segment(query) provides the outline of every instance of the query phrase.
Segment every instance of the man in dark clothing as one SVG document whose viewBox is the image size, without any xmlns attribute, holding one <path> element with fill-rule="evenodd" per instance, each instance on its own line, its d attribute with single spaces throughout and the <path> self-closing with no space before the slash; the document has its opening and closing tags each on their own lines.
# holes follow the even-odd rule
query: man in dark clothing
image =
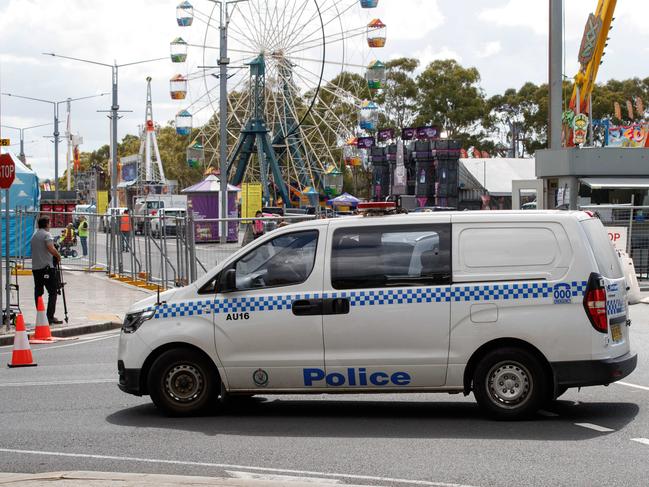
<svg viewBox="0 0 649 487">
<path fill-rule="evenodd" d="M 37 220 L 38 228 L 32 237 L 31 241 L 32 259 L 32 273 L 34 278 L 35 290 L 35 301 L 38 302 L 38 297 L 44 295 L 44 287 L 48 292 L 47 318 L 50 324 L 62 324 L 61 320 L 55 317 L 55 313 L 58 288 L 58 274 L 56 266 L 60 261 L 61 257 L 54 245 L 54 240 L 49 231 L 49 217 L 42 217 Z"/>
</svg>

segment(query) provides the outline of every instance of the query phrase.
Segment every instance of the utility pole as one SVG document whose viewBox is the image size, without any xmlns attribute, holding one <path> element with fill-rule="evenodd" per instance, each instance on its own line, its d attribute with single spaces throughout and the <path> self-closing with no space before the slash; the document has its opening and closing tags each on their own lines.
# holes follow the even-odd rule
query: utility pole
<svg viewBox="0 0 649 487">
<path fill-rule="evenodd" d="M 168 59 L 168 57 L 163 57 L 132 62 L 118 65 L 116 61 L 112 64 L 104 63 L 96 61 L 61 55 L 54 53 L 43 53 L 44 55 L 102 66 L 111 68 L 112 82 L 112 100 L 109 117 L 111 121 L 111 139 L 110 143 L 111 161 L 111 208 L 118 207 L 117 198 L 117 186 L 118 176 L 117 172 L 118 160 L 117 150 L 118 144 L 117 138 L 118 134 L 117 130 L 118 126 L 119 111 L 118 94 L 118 72 L 119 68 L 129 66 Z"/>
<path fill-rule="evenodd" d="M 227 73 L 230 60 L 228 57 L 228 27 L 232 13 L 228 11 L 228 7 L 248 0 L 210 0 L 219 5 L 220 16 L 219 29 L 220 35 L 219 58 L 217 63 L 219 67 L 220 90 L 219 111 L 220 145 L 219 149 L 220 187 L 219 217 L 222 218 L 219 231 L 220 239 L 220 243 L 227 243 L 228 223 L 225 219 L 228 217 L 228 169 L 227 158 L 228 154 L 227 135 Z"/>
<path fill-rule="evenodd" d="M 549 149 L 558 151 L 561 147 L 562 121 L 562 89 L 563 75 L 562 71 L 563 59 L 562 22 L 563 4 L 563 0 L 549 0 L 549 108 L 548 135 Z"/>
<path fill-rule="evenodd" d="M 26 131 L 35 128 L 47 126 L 52 125 L 50 122 L 45 124 L 41 124 L 27 127 L 16 127 L 2 124 L 2 128 L 6 128 L 19 131 L 20 137 L 20 152 L 18 157 L 20 161 L 24 164 L 26 164 L 26 156 L 24 150 L 24 135 Z"/>
</svg>

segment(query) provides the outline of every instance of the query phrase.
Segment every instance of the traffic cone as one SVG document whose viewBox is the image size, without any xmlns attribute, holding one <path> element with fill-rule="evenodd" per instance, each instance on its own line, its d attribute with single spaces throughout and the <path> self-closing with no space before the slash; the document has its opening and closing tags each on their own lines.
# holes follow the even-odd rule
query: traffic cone
<svg viewBox="0 0 649 487">
<path fill-rule="evenodd" d="M 31 351 L 22 313 L 19 313 L 16 318 L 15 333 L 14 345 L 13 350 L 11 363 L 7 364 L 9 368 L 36 366 L 37 364 L 33 362 L 32 352 Z"/>
<path fill-rule="evenodd" d="M 35 331 L 30 339 L 30 343 L 50 343 L 54 341 L 53 337 L 52 337 L 48 319 L 47 318 L 42 295 L 37 298 L 37 311 Z"/>
</svg>

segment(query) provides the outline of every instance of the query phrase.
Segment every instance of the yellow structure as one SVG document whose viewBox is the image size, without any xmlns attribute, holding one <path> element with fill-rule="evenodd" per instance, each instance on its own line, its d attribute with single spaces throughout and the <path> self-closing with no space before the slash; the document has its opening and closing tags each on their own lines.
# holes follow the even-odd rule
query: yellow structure
<svg viewBox="0 0 649 487">
<path fill-rule="evenodd" d="M 579 52 L 580 69 L 575 78 L 575 82 L 570 102 L 570 108 L 576 113 L 590 113 L 589 101 L 595 84 L 599 68 L 603 55 L 616 6 L 617 0 L 599 0 L 595 13 L 589 15 Z"/>
</svg>

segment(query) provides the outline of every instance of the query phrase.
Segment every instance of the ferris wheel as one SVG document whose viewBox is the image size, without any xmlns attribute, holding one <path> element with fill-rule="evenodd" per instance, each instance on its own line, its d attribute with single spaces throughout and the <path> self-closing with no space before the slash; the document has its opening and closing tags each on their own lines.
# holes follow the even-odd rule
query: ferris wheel
<svg viewBox="0 0 649 487">
<path fill-rule="evenodd" d="M 356 136 L 370 133 L 377 128 L 378 109 L 368 112 L 367 107 L 377 107 L 370 99 L 385 81 L 385 70 L 375 51 L 385 46 L 387 26 L 379 19 L 373 18 L 370 9 L 377 8 L 378 0 L 248 0 L 233 5 L 228 17 L 228 54 L 230 58 L 228 73 L 228 178 L 231 183 L 261 182 L 266 202 L 280 198 L 287 204 L 306 195 L 317 205 L 318 194 L 337 192 L 326 176 L 342 163 L 347 142 Z M 176 117 L 176 132 L 189 137 L 188 164 L 198 167 L 218 166 L 219 140 L 219 90 L 218 67 L 214 66 L 219 50 L 219 10 L 214 3 L 204 0 L 203 9 L 186 1 L 177 6 L 176 17 L 184 35 L 171 41 L 171 60 L 178 69 L 170 81 L 171 98 L 185 103 Z"/>
</svg>

